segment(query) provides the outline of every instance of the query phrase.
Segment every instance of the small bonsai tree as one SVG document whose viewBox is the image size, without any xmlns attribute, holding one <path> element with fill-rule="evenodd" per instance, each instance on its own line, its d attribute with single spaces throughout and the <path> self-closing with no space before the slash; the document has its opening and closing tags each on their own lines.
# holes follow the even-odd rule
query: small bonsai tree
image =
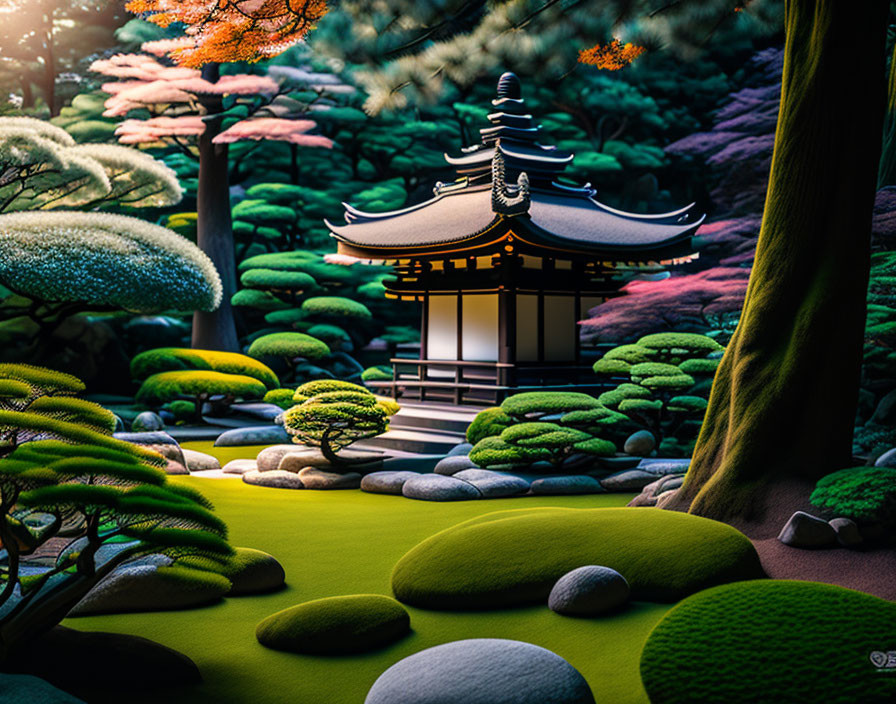
<svg viewBox="0 0 896 704">
<path fill-rule="evenodd" d="M 297 389 L 294 398 L 300 404 L 288 409 L 284 415 L 284 426 L 296 442 L 319 447 L 324 457 L 336 468 L 353 463 L 338 456 L 338 452 L 356 442 L 378 436 L 387 430 L 390 416 L 397 412 L 397 405 L 392 402 L 386 403 L 361 386 L 336 380 L 322 380 L 305 384 Z"/>
<path fill-rule="evenodd" d="M 610 351 L 594 364 L 595 373 L 621 381 L 617 387 L 600 395 L 597 400 L 607 408 L 629 418 L 634 424 L 650 431 L 655 437 L 662 453 L 690 452 L 706 407 L 712 379 L 724 348 L 710 337 L 693 333 L 660 333 L 643 337 L 633 344 L 622 345 Z"/>
<path fill-rule="evenodd" d="M 467 431 L 467 438 L 474 446 L 470 453 L 471 460 L 482 467 L 501 465 L 526 466 L 538 461 L 547 461 L 557 467 L 577 456 L 612 456 L 617 451 L 614 443 L 601 437 L 619 416 L 605 407 L 596 399 L 586 394 L 574 392 L 525 392 L 508 397 L 499 407 L 488 408 L 477 414 Z"/>
<path fill-rule="evenodd" d="M 164 553 L 174 557 L 193 555 L 224 558 L 233 552 L 226 542 L 226 525 L 210 511 L 210 504 L 194 489 L 170 484 L 161 468 L 166 461 L 158 454 L 111 437 L 115 416 L 99 406 L 73 397 L 84 389 L 77 378 L 46 369 L 22 365 L 0 365 L 0 554 L 5 568 L 0 574 L 0 663 L 7 659 L 22 642 L 56 625 L 97 583 L 122 564 L 149 553 Z M 29 561 L 40 551 L 41 561 Z M 115 542 L 115 550 L 102 549 Z"/>
<path fill-rule="evenodd" d="M 880 530 L 892 537 L 896 537 L 896 469 L 885 467 L 857 467 L 838 471 L 828 475 L 819 480 L 809 500 L 812 504 L 833 517 L 845 517 L 853 520 L 862 527 Z"/>
<path fill-rule="evenodd" d="M 157 408 L 177 400 L 188 400 L 195 404 L 195 422 L 201 422 L 204 405 L 215 397 L 220 397 L 219 402 L 226 407 L 238 400 L 252 400 L 261 399 L 267 391 L 264 383 L 250 376 L 212 371 L 189 371 L 162 372 L 152 375 L 143 382 L 136 396 L 136 402 L 153 408 Z"/>
</svg>

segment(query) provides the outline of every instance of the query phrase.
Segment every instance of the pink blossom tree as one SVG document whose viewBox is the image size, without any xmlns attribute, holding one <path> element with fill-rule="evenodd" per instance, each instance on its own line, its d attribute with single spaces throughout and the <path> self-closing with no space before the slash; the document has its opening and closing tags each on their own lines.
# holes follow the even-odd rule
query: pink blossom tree
<svg viewBox="0 0 896 704">
<path fill-rule="evenodd" d="M 581 322 L 583 338 L 591 342 L 625 342 L 647 334 L 674 330 L 700 332 L 715 331 L 723 344 L 733 331 L 743 304 L 750 273 L 750 269 L 730 266 L 720 266 L 702 272 L 669 278 L 659 281 L 632 281 L 622 288 L 622 295 L 604 303 L 592 311 L 594 316 Z"/>
<path fill-rule="evenodd" d="M 116 80 L 103 85 L 103 90 L 111 95 L 106 104 L 105 116 L 126 118 L 115 131 L 121 143 L 146 147 L 174 147 L 199 160 L 197 244 L 212 260 L 220 273 L 224 292 L 221 306 L 213 312 L 194 312 L 192 343 L 197 348 L 238 351 L 238 342 L 230 300 L 237 288 L 229 191 L 228 145 L 245 140 L 274 140 L 287 142 L 295 149 L 302 147 L 332 148 L 333 142 L 324 136 L 308 134 L 317 124 L 292 110 L 288 100 L 280 100 L 281 84 L 271 76 L 252 74 L 222 75 L 218 64 L 207 64 L 202 70 L 166 64 L 148 53 L 119 55 L 94 62 L 91 70 Z M 179 40 L 145 43 L 143 50 L 162 56 L 176 49 Z M 136 110 L 151 117 L 130 117 Z"/>
</svg>

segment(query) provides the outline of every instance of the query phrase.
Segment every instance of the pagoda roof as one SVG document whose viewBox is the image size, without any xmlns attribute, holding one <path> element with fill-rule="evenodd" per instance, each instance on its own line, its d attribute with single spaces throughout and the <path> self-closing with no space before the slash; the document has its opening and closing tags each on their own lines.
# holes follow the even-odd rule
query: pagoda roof
<svg viewBox="0 0 896 704">
<path fill-rule="evenodd" d="M 572 192 L 531 190 L 528 213 L 512 216 L 495 211 L 492 189 L 487 186 L 442 193 L 419 205 L 388 213 L 365 213 L 353 208 L 347 212 L 347 225 L 327 224 L 336 238 L 354 249 L 369 250 L 372 256 L 377 251 L 411 250 L 415 252 L 436 251 L 443 246 L 475 239 L 505 220 L 512 220 L 510 227 L 515 230 L 533 232 L 546 246 L 567 244 L 583 251 L 638 250 L 661 248 L 689 238 L 704 219 L 692 217 L 691 206 L 669 213 L 654 215 L 641 215 L 618 211 L 588 196 Z"/>
<path fill-rule="evenodd" d="M 689 246 L 691 237 L 704 218 L 692 212 L 693 204 L 672 212 L 650 215 L 625 212 L 598 202 L 590 185 L 578 187 L 561 184 L 555 180 L 573 160 L 575 155 L 540 143 L 541 129 L 526 112 L 518 77 L 507 72 L 500 79 L 497 99 L 491 102 L 498 109 L 489 115 L 490 126 L 480 130 L 482 141 L 453 157 L 445 154 L 446 161 L 457 169 L 459 180 L 451 184 L 436 184 L 434 197 L 416 205 L 388 212 L 367 213 L 345 203 L 345 224 L 326 223 L 340 244 L 340 252 L 372 259 L 421 256 L 438 256 L 452 245 L 451 251 L 484 246 L 511 230 L 519 237 L 525 236 L 531 247 L 582 255 L 604 253 L 621 258 L 649 260 L 671 250 L 680 251 Z"/>
</svg>

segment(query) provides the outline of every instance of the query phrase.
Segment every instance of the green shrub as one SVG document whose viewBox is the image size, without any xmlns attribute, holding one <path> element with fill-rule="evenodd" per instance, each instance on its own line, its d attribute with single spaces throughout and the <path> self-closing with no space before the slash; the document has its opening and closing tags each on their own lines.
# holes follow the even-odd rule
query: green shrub
<svg viewBox="0 0 896 704">
<path fill-rule="evenodd" d="M 295 332 L 284 332 L 264 335 L 256 339 L 249 347 L 248 354 L 254 358 L 273 357 L 281 358 L 291 362 L 300 358 L 319 361 L 330 354 L 330 349 L 325 343 L 307 334 Z"/>
<path fill-rule="evenodd" d="M 436 534 L 414 547 L 397 563 L 392 574 L 392 588 L 399 601 L 422 608 L 459 609 L 502 608 L 544 602 L 557 579 L 573 569 L 585 565 L 604 565 L 619 571 L 630 584 L 634 600 L 672 602 L 709 587 L 736 580 L 764 577 L 756 550 L 748 538 L 728 525 L 688 514 L 654 509 L 607 508 L 593 509 L 536 508 L 503 511 L 480 516 Z"/>
<path fill-rule="evenodd" d="M 373 381 L 393 381 L 393 372 L 391 367 L 383 366 L 376 366 L 365 369 L 361 376 L 362 381 L 366 382 Z"/>
<path fill-rule="evenodd" d="M 284 428 L 293 436 L 295 441 L 320 448 L 323 455 L 334 465 L 345 464 L 338 456 L 339 451 L 358 441 L 371 438 L 381 434 L 387 430 L 390 411 L 376 396 L 363 387 L 342 382 L 343 387 L 328 391 L 317 391 L 334 383 L 311 382 L 300 387 L 296 392 L 296 399 L 305 398 L 302 402 L 286 411 L 284 415 Z M 315 391 L 314 396 L 304 397 L 309 391 Z"/>
<path fill-rule="evenodd" d="M 308 328 L 307 333 L 313 337 L 322 341 L 328 346 L 331 351 L 337 351 L 340 347 L 345 346 L 351 347 L 351 338 L 346 331 L 339 327 L 334 325 L 324 324 L 316 324 Z"/>
<path fill-rule="evenodd" d="M 859 467 L 841 470 L 828 475 L 819 480 L 809 500 L 812 504 L 835 517 L 844 517 L 849 518 L 861 524 L 881 524 L 890 529 L 896 528 L 896 469 L 885 467 Z"/>
<path fill-rule="evenodd" d="M 874 596 L 826 584 L 798 581 L 761 580 L 727 584 L 690 596 L 668 612 L 651 633 L 642 651 L 640 668 L 643 683 L 652 704 L 681 704 L 692 702 L 724 702 L 728 704 L 752 704 L 756 702 L 822 702 L 882 704 L 896 701 L 896 679 L 868 660 L 872 653 L 892 649 L 892 640 L 896 627 L 896 604 Z"/>
<path fill-rule="evenodd" d="M 245 288 L 256 289 L 286 291 L 296 294 L 315 288 L 316 284 L 314 278 L 303 272 L 290 271 L 273 269 L 250 269 L 241 275 L 240 282 Z"/>
<path fill-rule="evenodd" d="M 277 311 L 291 308 L 290 303 L 282 300 L 267 291 L 262 291 L 254 289 L 241 289 L 232 296 L 231 300 L 232 306 L 254 308 L 263 311 Z"/>
<path fill-rule="evenodd" d="M 506 414 L 501 407 L 492 407 L 479 412 L 468 427 L 466 433 L 466 438 L 469 443 L 476 444 L 485 438 L 500 435 L 502 431 L 514 422 L 512 418 Z"/>
<path fill-rule="evenodd" d="M 181 422 L 185 422 L 195 418 L 197 411 L 195 402 L 183 400 L 176 400 L 169 403 L 167 407 L 169 411 L 174 415 L 176 421 Z"/>
<path fill-rule="evenodd" d="M 263 398 L 264 402 L 276 405 L 285 410 L 295 405 L 294 398 L 295 391 L 292 389 L 284 388 L 268 391 Z"/>
<path fill-rule="evenodd" d="M 314 396 L 324 393 L 339 391 L 353 391 L 363 393 L 370 393 L 366 388 L 360 385 L 344 381 L 332 379 L 322 379 L 305 383 L 297 388 L 294 395 L 294 399 L 295 403 L 301 403 Z"/>
<path fill-rule="evenodd" d="M 501 409 L 508 415 L 519 421 L 537 419 L 547 415 L 570 412 L 576 410 L 586 410 L 600 407 L 600 403 L 594 398 L 586 394 L 574 392 L 526 392 L 510 396 L 501 403 Z"/>
<path fill-rule="evenodd" d="M 650 431 L 658 441 L 660 454 L 677 453 L 691 446 L 700 428 L 689 423 L 694 419 L 702 419 L 711 387 L 711 378 L 718 366 L 723 347 L 710 337 L 691 333 L 662 333 L 643 337 L 634 344 L 620 346 L 610 351 L 593 365 L 595 373 L 611 377 L 627 377 L 629 381 L 619 384 L 616 389 L 602 393 L 597 399 L 608 408 L 625 415 L 634 424 Z M 665 442 L 669 434 L 676 436 Z"/>
<path fill-rule="evenodd" d="M 252 357 L 237 353 L 187 348 L 158 348 L 138 354 L 131 362 L 131 374 L 134 379 L 142 380 L 160 372 L 190 370 L 206 370 L 246 376 L 259 380 L 269 389 L 275 389 L 280 386 L 277 377 L 271 369 Z"/>
<path fill-rule="evenodd" d="M 306 299 L 302 304 L 302 309 L 307 315 L 346 319 L 369 320 L 372 316 L 370 310 L 363 304 L 348 298 L 329 296 L 325 297 L 317 297 Z"/>
<path fill-rule="evenodd" d="M 504 466 L 508 465 L 519 466 L 525 466 L 535 462 L 548 459 L 551 453 L 543 448 L 514 445 L 504 442 L 500 437 L 488 436 L 477 442 L 470 452 L 470 459 L 477 465 L 481 467 Z"/>
<path fill-rule="evenodd" d="M 198 410 L 202 405 L 210 396 L 217 395 L 248 400 L 262 398 L 267 390 L 264 384 L 258 380 L 248 376 L 210 371 L 173 371 L 154 374 L 145 380 L 138 391 L 135 400 L 139 403 L 152 407 L 157 407 L 186 396 L 193 399 Z"/>
<path fill-rule="evenodd" d="M 365 652 L 386 646 L 410 633 L 410 618 L 404 607 L 393 599 L 379 595 L 352 595 L 326 598 L 308 602 L 278 612 L 260 622 L 256 630 L 256 637 L 261 644 L 269 648 L 302 654 L 335 655 Z"/>
<path fill-rule="evenodd" d="M 231 586 L 226 596 L 239 596 L 266 593 L 279 589 L 284 586 L 285 573 L 279 562 L 271 554 L 251 548 L 235 547 L 232 555 L 216 559 L 191 556 L 178 560 L 176 565 L 217 573 L 227 579 Z"/>
</svg>

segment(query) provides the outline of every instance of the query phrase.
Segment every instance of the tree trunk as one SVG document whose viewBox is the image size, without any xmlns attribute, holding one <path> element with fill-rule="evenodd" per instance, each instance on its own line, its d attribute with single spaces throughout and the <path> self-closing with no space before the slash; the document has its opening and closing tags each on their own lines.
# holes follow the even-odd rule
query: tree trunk
<svg viewBox="0 0 896 704">
<path fill-rule="evenodd" d="M 884 126 L 882 152 L 878 177 L 878 188 L 896 185 L 896 45 L 891 60 L 888 84 L 888 92 L 887 109 Z"/>
<path fill-rule="evenodd" d="M 192 348 L 231 351 L 239 351 L 231 299 L 236 290 L 236 275 L 229 189 L 228 162 L 228 145 L 216 145 L 211 142 L 220 131 L 220 123 L 212 120 L 199 141 L 199 172 L 197 202 L 197 244 L 211 259 L 218 271 L 222 281 L 223 295 L 219 308 L 213 312 L 195 311 L 193 319 Z M 203 78 L 216 83 L 220 75 L 218 64 L 207 64 L 202 70 Z M 221 111 L 221 100 L 203 101 L 211 114 Z"/>
<path fill-rule="evenodd" d="M 755 538 L 775 533 L 820 476 L 851 465 L 851 443 L 858 392 L 869 265 L 869 229 L 879 157 L 885 94 L 884 59 L 887 0 L 847 3 L 837 0 L 788 0 L 785 4 L 786 39 L 781 105 L 766 204 L 755 259 L 741 320 L 719 367 L 692 463 L 680 493 L 664 506 L 751 527 Z"/>
</svg>

